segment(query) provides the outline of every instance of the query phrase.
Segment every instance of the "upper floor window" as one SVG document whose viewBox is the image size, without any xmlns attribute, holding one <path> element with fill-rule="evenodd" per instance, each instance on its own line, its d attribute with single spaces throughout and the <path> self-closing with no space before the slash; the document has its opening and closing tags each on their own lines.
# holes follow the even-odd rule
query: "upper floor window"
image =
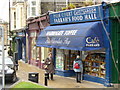
<svg viewBox="0 0 120 90">
<path fill-rule="evenodd" d="M 36 6 L 36 1 L 32 1 L 31 4 L 32 2 L 32 6 Z"/>
<path fill-rule="evenodd" d="M 34 7 L 32 7 L 32 16 L 35 16 L 36 14 L 36 8 Z"/>
</svg>

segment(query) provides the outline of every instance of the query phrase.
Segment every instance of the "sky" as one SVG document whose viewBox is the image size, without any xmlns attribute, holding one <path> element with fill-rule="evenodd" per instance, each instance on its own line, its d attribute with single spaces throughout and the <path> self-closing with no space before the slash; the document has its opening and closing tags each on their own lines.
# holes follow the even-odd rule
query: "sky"
<svg viewBox="0 0 120 90">
<path fill-rule="evenodd" d="M 2 19 L 8 22 L 9 20 L 9 0 L 0 0 L 0 19 Z"/>
<path fill-rule="evenodd" d="M 9 0 L 0 0 L 0 19 L 2 19 L 8 22 L 9 22 Z M 115 2 L 120 1 L 120 0 L 110 0 L 110 1 Z M 104 1 L 108 1 L 109 0 L 102 0 Z M 12 1 L 13 0 L 11 0 L 11 1 Z"/>
</svg>

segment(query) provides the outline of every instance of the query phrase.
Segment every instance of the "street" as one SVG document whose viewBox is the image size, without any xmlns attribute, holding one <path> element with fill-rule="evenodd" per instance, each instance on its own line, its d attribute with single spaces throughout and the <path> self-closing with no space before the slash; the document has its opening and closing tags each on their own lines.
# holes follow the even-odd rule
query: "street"
<svg viewBox="0 0 120 90">
<path fill-rule="evenodd" d="M 16 88 L 16 84 L 20 82 L 33 82 L 39 85 L 43 86 L 47 86 L 47 88 L 108 88 L 116 88 L 120 83 L 120 11 L 119 13 L 120 5 L 120 0 L 59 0 L 3 0 L 0 4 L 0 89 L 5 88 Z M 26 88 L 34 88 L 34 86 L 30 85 Z M 24 88 L 21 84 L 19 88 Z M 12 82 L 5 81 L 7 80 Z"/>
<path fill-rule="evenodd" d="M 8 88 L 16 82 L 5 81 L 5 88 Z M 2 89 L 2 78 L 0 78 L 0 90 Z M 6 49 L 5 51 L 5 57 L 7 57 L 8 56 L 7 51 Z M 17 78 L 16 83 L 18 80 Z"/>
<path fill-rule="evenodd" d="M 5 84 L 5 88 L 9 88 L 10 86 L 14 84 L 15 83 L 10 82 L 6 82 Z M 0 79 L 0 90 L 2 89 L 2 79 Z"/>
</svg>

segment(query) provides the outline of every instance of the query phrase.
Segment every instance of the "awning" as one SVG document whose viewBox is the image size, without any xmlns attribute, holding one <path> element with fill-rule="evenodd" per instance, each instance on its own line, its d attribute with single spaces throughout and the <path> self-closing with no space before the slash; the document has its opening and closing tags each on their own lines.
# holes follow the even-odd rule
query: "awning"
<svg viewBox="0 0 120 90">
<path fill-rule="evenodd" d="M 94 22 L 74 24 L 64 25 L 50 26 L 46 27 L 43 31 L 40 32 L 40 34 L 37 39 L 37 43 L 36 46 L 40 47 L 57 48 L 62 49 L 79 50 L 83 51 L 90 50 L 95 50 L 100 49 L 104 47 L 103 40 L 103 34 L 102 36 L 103 30 L 101 22 L 97 21 L 99 22 Z"/>
</svg>

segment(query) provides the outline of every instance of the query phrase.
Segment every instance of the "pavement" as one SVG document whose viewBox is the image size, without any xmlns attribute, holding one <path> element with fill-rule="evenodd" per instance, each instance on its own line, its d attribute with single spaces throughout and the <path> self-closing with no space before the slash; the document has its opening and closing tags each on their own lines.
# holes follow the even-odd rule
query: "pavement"
<svg viewBox="0 0 120 90">
<path fill-rule="evenodd" d="M 54 80 L 48 80 L 48 86 L 52 88 L 108 88 L 106 87 L 105 86 L 101 84 L 88 81 L 83 80 L 82 83 L 76 83 L 76 82 L 75 78 L 71 77 L 66 77 L 55 75 L 54 76 Z M 24 61 L 19 61 L 19 67 L 17 73 L 18 78 L 21 80 L 29 81 L 28 80 L 28 73 L 31 72 L 35 72 L 39 73 L 39 84 L 44 85 L 44 75 L 45 71 L 44 70 L 37 67 L 23 62 Z"/>
<path fill-rule="evenodd" d="M 102 88 L 108 88 L 106 87 L 102 84 L 92 82 L 83 80 L 82 83 L 76 83 L 76 82 L 75 78 L 71 77 L 64 77 L 62 76 L 54 75 L 54 80 L 52 81 L 53 80 L 48 80 L 48 87 L 53 88 L 99 88 L 97 89 Z M 29 64 L 22 61 L 19 61 L 19 67 L 17 72 L 17 76 L 19 79 L 18 83 L 20 81 L 28 81 L 28 76 L 29 72 L 35 72 L 39 73 L 39 83 L 37 84 L 44 85 L 44 75 L 45 71 L 44 70 L 37 67 Z M 14 85 L 13 83 L 9 83 L 11 84 L 6 84 L 6 87 L 10 87 Z M 5 50 L 5 56 L 9 55 L 7 54 L 7 50 Z M 1 84 L 0 86 L 1 88 Z"/>
</svg>

